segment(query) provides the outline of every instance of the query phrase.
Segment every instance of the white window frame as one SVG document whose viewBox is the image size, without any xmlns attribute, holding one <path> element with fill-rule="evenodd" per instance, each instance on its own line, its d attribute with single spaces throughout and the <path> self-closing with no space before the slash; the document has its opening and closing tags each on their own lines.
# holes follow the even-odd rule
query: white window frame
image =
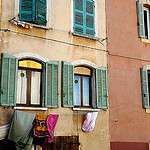
<svg viewBox="0 0 150 150">
<path fill-rule="evenodd" d="M 150 19 L 149 8 L 143 7 L 143 11 L 146 11 L 147 13 L 147 25 L 148 37 L 146 38 L 150 39 L 150 25 L 149 21 Z M 145 25 L 145 22 L 144 23 Z"/>
<path fill-rule="evenodd" d="M 47 22 L 46 26 L 39 25 L 23 21 L 20 21 L 19 18 L 19 10 L 20 0 L 15 0 L 14 13 L 15 20 L 13 20 L 14 22 L 14 24 L 19 25 L 23 25 L 21 26 L 25 27 L 25 24 L 29 24 L 29 26 L 30 28 L 35 27 L 43 28 L 46 29 L 50 29 L 51 27 L 51 0 L 47 0 L 47 13 L 46 18 Z"/>
<path fill-rule="evenodd" d="M 93 39 L 97 39 L 98 37 L 98 14 L 97 1 L 99 0 L 93 0 L 95 4 L 95 37 L 85 36 L 87 35 L 78 34 L 74 32 L 74 0 L 71 0 L 71 33 L 74 35 L 76 35 L 89 38 Z"/>
</svg>

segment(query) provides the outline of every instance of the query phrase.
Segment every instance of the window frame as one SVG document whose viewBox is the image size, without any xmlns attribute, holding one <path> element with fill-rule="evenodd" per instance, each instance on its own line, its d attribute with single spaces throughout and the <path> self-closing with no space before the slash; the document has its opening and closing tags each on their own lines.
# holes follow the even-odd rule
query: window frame
<svg viewBox="0 0 150 150">
<path fill-rule="evenodd" d="M 16 18 L 11 21 L 13 21 L 15 25 L 21 25 L 23 27 L 27 27 L 24 25 L 28 24 L 30 28 L 35 27 L 46 29 L 50 29 L 51 27 L 51 0 L 47 0 L 47 10 L 46 19 L 47 21 L 46 26 L 36 24 L 24 21 L 20 21 L 19 18 L 19 12 L 20 4 L 20 0 L 15 0 L 14 13 L 14 17 Z"/>
<path fill-rule="evenodd" d="M 90 75 L 81 74 L 75 73 L 74 72 L 74 76 L 80 76 L 81 78 L 81 84 L 80 82 L 81 86 L 80 84 L 81 89 L 80 92 L 81 96 L 81 100 L 79 101 L 81 101 L 81 105 L 74 105 L 74 107 L 92 108 L 92 77 L 93 69 L 90 68 L 86 66 L 81 65 L 83 66 L 79 65 L 81 66 L 76 66 L 73 68 L 80 67 L 84 67 L 89 69 L 90 71 Z M 83 77 L 89 77 L 89 106 L 84 106 L 83 103 Z"/>
<path fill-rule="evenodd" d="M 22 104 L 16 103 L 17 108 L 18 106 L 25 107 L 42 107 L 42 99 L 43 91 L 42 93 L 43 85 L 43 81 L 42 83 L 43 75 L 43 64 L 39 61 L 32 59 L 21 59 L 19 60 L 18 61 L 18 70 L 26 70 L 28 75 L 29 71 L 30 73 L 30 77 L 27 77 L 27 94 L 26 92 L 27 99 L 26 104 Z M 31 104 L 31 75 L 32 71 L 40 72 L 41 73 L 40 82 L 41 80 L 40 85 L 40 103 L 39 105 Z M 25 67 L 19 67 L 19 62 L 24 60 L 29 60 L 37 62 L 41 64 L 42 65 L 42 69 L 38 69 Z M 28 91 L 29 89 L 30 93 Z"/>
<path fill-rule="evenodd" d="M 143 15 L 145 10 L 146 11 L 147 17 L 146 21 L 147 19 L 147 25 L 145 25 L 145 14 L 144 17 L 144 30 L 146 31 L 145 26 L 146 28 L 147 26 L 147 38 L 146 37 L 146 32 L 145 33 L 145 39 L 146 39 L 150 39 L 150 21 L 149 23 L 150 19 L 149 8 L 148 8 L 144 6 L 143 9 Z"/>
</svg>

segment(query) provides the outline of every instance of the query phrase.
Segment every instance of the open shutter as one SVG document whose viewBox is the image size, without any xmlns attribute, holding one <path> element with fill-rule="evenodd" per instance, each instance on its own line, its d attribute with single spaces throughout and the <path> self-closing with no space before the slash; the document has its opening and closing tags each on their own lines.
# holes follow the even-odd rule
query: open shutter
<svg viewBox="0 0 150 150">
<path fill-rule="evenodd" d="M 47 2 L 46 4 L 47 0 L 36 0 L 36 9 L 35 18 L 35 22 L 36 24 L 46 26 L 47 21 L 46 21 L 47 7 Z"/>
<path fill-rule="evenodd" d="M 71 64 L 67 62 L 63 61 L 62 64 L 62 85 L 63 83 L 62 88 L 62 106 L 65 107 L 74 107 L 74 83 L 73 85 L 74 77 L 74 66 Z"/>
<path fill-rule="evenodd" d="M 59 61 L 49 61 L 51 62 L 47 62 L 46 65 L 46 82 L 45 97 L 45 107 L 50 107 L 55 108 L 59 107 Z"/>
<path fill-rule="evenodd" d="M 137 1 L 137 11 L 138 25 L 138 31 L 139 37 L 144 38 L 145 38 L 145 34 L 144 21 L 144 16 L 143 7 L 143 3 L 139 1 Z"/>
<path fill-rule="evenodd" d="M 141 68 L 141 79 L 142 93 L 143 107 L 144 108 L 149 108 L 150 104 L 149 103 L 149 98 L 148 83 L 148 77 L 147 70 L 143 68 Z"/>
<path fill-rule="evenodd" d="M 96 88 L 97 92 L 96 90 L 97 94 L 97 108 L 104 108 L 104 109 L 108 108 L 108 92 L 107 77 L 107 68 L 105 67 L 101 67 L 103 68 L 97 68 L 96 71 Z"/>
<path fill-rule="evenodd" d="M 35 17 L 35 0 L 20 0 L 20 5 L 19 20 L 23 21 L 32 22 L 33 22 Z"/>
<path fill-rule="evenodd" d="M 1 65 L 1 89 L 0 104 L 3 106 L 15 106 L 16 100 L 16 87 L 17 81 L 16 83 L 17 77 L 17 62 L 18 62 L 16 57 L 3 53 L 2 52 Z"/>
<path fill-rule="evenodd" d="M 85 19 L 86 25 L 85 24 L 86 28 L 85 34 L 89 36 L 93 36 L 94 38 L 95 34 L 95 8 L 94 1 L 92 0 L 86 0 L 86 9 L 85 7 L 86 11 L 85 16 L 86 21 Z"/>
<path fill-rule="evenodd" d="M 83 0 L 74 0 L 74 32 L 80 34 L 84 34 L 84 12 L 82 11 L 84 11 L 83 7 L 84 6 L 83 1 Z"/>
</svg>

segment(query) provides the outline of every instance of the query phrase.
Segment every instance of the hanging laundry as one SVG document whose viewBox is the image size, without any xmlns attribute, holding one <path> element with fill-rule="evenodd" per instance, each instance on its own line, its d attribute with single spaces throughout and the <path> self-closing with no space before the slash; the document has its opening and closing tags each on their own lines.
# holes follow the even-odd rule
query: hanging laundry
<svg viewBox="0 0 150 150">
<path fill-rule="evenodd" d="M 27 150 L 31 150 L 32 143 L 33 139 L 32 137 L 33 129 L 33 121 L 35 118 L 35 114 L 28 113 L 16 110 L 15 110 L 14 114 L 10 128 L 8 136 L 8 139 L 14 142 L 15 142 L 16 149 L 19 150 L 23 150 L 21 149 Z"/>
<path fill-rule="evenodd" d="M 33 123 L 34 125 L 34 130 L 33 137 L 43 138 L 48 137 L 50 137 L 47 127 L 46 122 L 47 115 L 36 115 L 36 117 Z"/>
<path fill-rule="evenodd" d="M 59 115 L 53 115 L 51 114 L 47 117 L 46 122 L 47 126 L 50 136 L 48 139 L 48 141 L 50 144 L 53 140 L 54 136 L 54 130 L 58 119 Z"/>
<path fill-rule="evenodd" d="M 0 126 L 0 140 L 1 140 L 5 139 L 8 133 L 10 126 L 10 124 L 5 124 L 7 125 Z"/>
<path fill-rule="evenodd" d="M 93 113 L 89 112 L 91 113 L 87 113 L 86 117 L 84 118 L 86 118 L 83 123 L 82 128 L 83 131 L 86 132 L 90 132 L 94 129 L 95 123 L 97 116 L 98 112 L 91 112 Z"/>
</svg>

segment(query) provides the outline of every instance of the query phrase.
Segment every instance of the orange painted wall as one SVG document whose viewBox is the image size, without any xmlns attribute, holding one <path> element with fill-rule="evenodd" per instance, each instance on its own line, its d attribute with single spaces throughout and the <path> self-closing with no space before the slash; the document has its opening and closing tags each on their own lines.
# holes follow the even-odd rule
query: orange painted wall
<svg viewBox="0 0 150 150">
<path fill-rule="evenodd" d="M 150 64 L 150 44 L 142 42 L 140 38 L 138 38 L 137 14 L 136 5 L 136 0 L 106 0 L 107 14 L 107 25 L 108 41 L 109 61 L 109 94 L 110 116 L 110 135 L 111 147 L 113 150 L 117 150 L 117 143 L 114 148 L 112 147 L 113 143 L 126 142 L 127 146 L 128 146 L 130 142 L 134 143 L 134 145 L 131 149 L 139 143 L 147 143 L 150 139 L 150 114 L 146 113 L 142 106 L 141 84 L 140 69 L 145 65 Z M 125 147 L 118 150 L 127 150 L 127 147 Z"/>
</svg>

